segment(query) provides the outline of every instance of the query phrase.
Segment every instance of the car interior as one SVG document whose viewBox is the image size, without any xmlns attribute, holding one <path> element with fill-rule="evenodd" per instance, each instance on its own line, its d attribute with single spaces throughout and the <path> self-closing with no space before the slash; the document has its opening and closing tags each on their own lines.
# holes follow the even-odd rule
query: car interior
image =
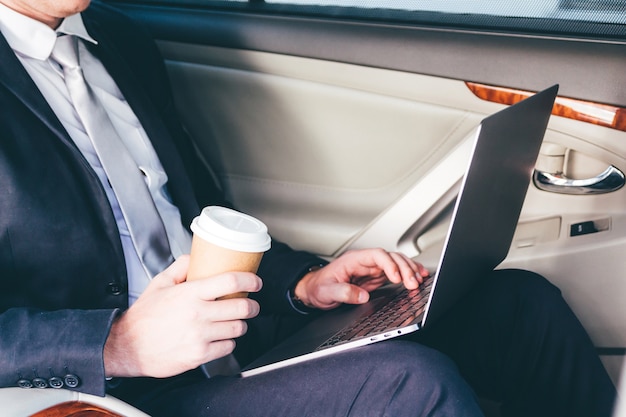
<svg viewBox="0 0 626 417">
<path fill-rule="evenodd" d="M 619 384 L 626 348 L 626 280 L 622 279 L 626 249 L 626 76 L 626 7 L 615 1 L 553 0 L 517 5 L 512 2 L 481 1 L 464 11 L 454 0 L 443 6 L 428 1 L 418 10 L 408 2 L 400 2 L 392 9 L 382 1 L 317 1 L 107 0 L 145 26 L 157 42 L 165 60 L 179 112 L 197 151 L 237 208 L 264 221 L 274 238 L 329 259 L 355 248 L 376 247 L 401 251 L 433 269 L 442 248 L 452 207 L 469 156 L 471 135 L 483 118 L 555 83 L 561 86 L 509 253 L 501 268 L 524 268 L 542 274 L 558 287 L 590 335 L 615 385 Z M 40 389 L 38 402 L 22 401 L 30 414 L 60 401 Z M 121 415 L 144 415 L 122 403 L 107 408 Z M 65 391 L 62 401 L 90 401 L 94 398 L 78 397 Z M 3 389 L 22 399 L 24 389 Z M 497 416 L 497 405 L 485 405 L 486 412 Z M 96 398 L 104 409 L 108 400 Z"/>
</svg>

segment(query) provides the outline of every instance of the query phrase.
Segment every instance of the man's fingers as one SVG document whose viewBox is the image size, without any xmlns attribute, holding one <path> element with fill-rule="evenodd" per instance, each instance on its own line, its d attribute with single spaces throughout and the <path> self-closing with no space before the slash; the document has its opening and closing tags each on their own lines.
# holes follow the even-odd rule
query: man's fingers
<svg viewBox="0 0 626 417">
<path fill-rule="evenodd" d="M 205 356 L 202 362 L 206 363 L 206 362 L 219 358 L 223 357 L 233 352 L 236 345 L 235 341 L 231 339 L 227 340 L 222 340 L 211 343 L 207 348 L 205 352 Z"/>
<path fill-rule="evenodd" d="M 248 298 L 232 298 L 208 303 L 204 301 L 200 301 L 199 308 L 203 309 L 203 315 L 213 322 L 218 322 L 236 319 L 249 319 L 257 316 L 260 311 L 260 305 L 255 301 Z"/>
<path fill-rule="evenodd" d="M 229 272 L 193 281 L 186 284 L 193 286 L 199 298 L 208 301 L 214 300 L 220 297 L 240 292 L 258 292 L 262 287 L 262 282 L 260 278 L 254 274 L 246 272 Z"/>
<path fill-rule="evenodd" d="M 203 300 L 210 301 L 228 295 L 241 292 L 258 292 L 262 287 L 262 282 L 260 278 L 253 273 L 245 272 L 229 272 L 185 283 L 193 288 L 198 297 Z M 189 255 L 182 255 L 167 268 L 153 279 L 150 286 L 154 288 L 163 288 L 179 284 L 185 282 L 189 266 Z"/>
<path fill-rule="evenodd" d="M 369 300 L 369 292 L 374 290 L 388 281 L 399 284 L 403 283 L 406 288 L 411 289 L 417 288 L 428 274 L 427 270 L 421 265 L 405 255 L 397 252 L 387 252 L 383 248 L 348 251 L 322 269 L 307 274 L 296 286 L 296 293 L 307 305 L 322 309 L 331 309 L 343 303 L 348 304 L 360 304 Z"/>
<path fill-rule="evenodd" d="M 336 283 L 322 286 L 318 289 L 319 293 L 317 299 L 324 305 L 319 308 L 333 308 L 342 303 L 349 304 L 361 304 L 367 302 L 369 299 L 369 292 L 359 287 L 359 286 L 347 283 Z"/>
<path fill-rule="evenodd" d="M 153 286 L 165 287 L 183 283 L 186 279 L 187 271 L 189 267 L 189 255 L 182 255 L 177 259 L 167 268 L 162 272 L 156 276 L 154 278 L 151 282 Z"/>
<path fill-rule="evenodd" d="M 407 289 L 415 289 L 423 282 L 424 278 L 422 274 L 423 267 L 411 260 L 411 259 L 400 253 L 391 253 L 390 255 L 394 260 L 398 268 L 402 281 Z"/>
<path fill-rule="evenodd" d="M 423 282 L 423 278 L 429 275 L 427 270 L 420 264 L 403 254 L 398 252 L 388 252 L 382 249 L 371 249 L 367 250 L 355 251 L 347 254 L 346 262 L 351 258 L 367 270 L 360 271 L 356 269 L 351 273 L 364 276 L 368 274 L 372 277 L 376 277 L 379 273 L 385 275 L 388 280 L 394 283 L 403 283 L 407 288 L 412 289 L 417 288 L 419 284 Z"/>
<path fill-rule="evenodd" d="M 247 323 L 242 320 L 229 320 L 231 321 L 216 322 L 212 324 L 210 333 L 206 333 L 206 343 L 212 343 L 218 341 L 235 339 L 244 335 L 248 329 Z"/>
</svg>

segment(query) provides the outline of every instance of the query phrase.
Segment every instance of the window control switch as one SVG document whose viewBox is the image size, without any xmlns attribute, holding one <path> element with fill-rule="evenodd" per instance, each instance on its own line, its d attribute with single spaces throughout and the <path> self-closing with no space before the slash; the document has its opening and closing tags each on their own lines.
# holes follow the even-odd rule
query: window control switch
<svg viewBox="0 0 626 417">
<path fill-rule="evenodd" d="M 570 226 L 570 236 L 577 236 L 595 233 L 599 231 L 593 221 L 584 221 L 586 222 L 575 223 Z"/>
</svg>

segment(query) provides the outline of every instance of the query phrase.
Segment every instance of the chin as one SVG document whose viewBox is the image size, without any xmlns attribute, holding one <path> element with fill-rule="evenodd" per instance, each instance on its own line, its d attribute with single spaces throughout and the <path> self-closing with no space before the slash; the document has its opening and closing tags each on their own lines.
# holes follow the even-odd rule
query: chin
<svg viewBox="0 0 626 417">
<path fill-rule="evenodd" d="M 87 9 L 89 6 L 91 2 L 91 0 L 78 0 L 76 3 L 76 8 L 74 12 L 74 13 L 78 13 L 83 11 Z"/>
<path fill-rule="evenodd" d="M 74 14 L 79 13 L 85 10 L 90 6 L 91 0 L 72 0 L 67 2 L 66 6 L 66 10 L 64 10 L 62 17 L 66 17 Z"/>
</svg>

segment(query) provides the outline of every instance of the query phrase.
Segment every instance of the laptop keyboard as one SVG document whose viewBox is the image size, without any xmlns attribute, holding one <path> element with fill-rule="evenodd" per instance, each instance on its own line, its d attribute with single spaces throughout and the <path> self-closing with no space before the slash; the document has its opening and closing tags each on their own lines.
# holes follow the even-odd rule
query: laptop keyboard
<svg viewBox="0 0 626 417">
<path fill-rule="evenodd" d="M 401 291 L 393 298 L 371 314 L 362 317 L 341 330 L 331 337 L 315 350 L 319 350 L 361 338 L 376 334 L 399 327 L 410 322 L 416 317 L 422 314 L 425 308 L 434 277 L 430 276 L 422 283 L 418 289 L 407 291 Z"/>
</svg>

